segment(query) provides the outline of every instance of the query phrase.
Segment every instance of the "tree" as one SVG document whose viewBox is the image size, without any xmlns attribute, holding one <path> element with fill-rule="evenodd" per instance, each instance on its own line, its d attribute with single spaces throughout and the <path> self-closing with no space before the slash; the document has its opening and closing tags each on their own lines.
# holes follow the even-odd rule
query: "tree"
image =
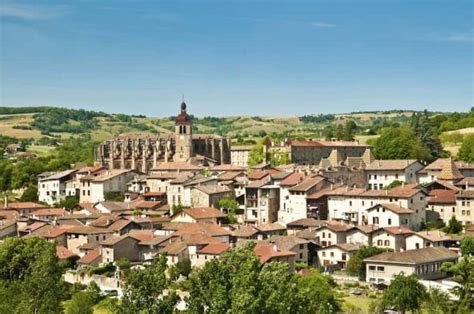
<svg viewBox="0 0 474 314">
<path fill-rule="evenodd" d="M 238 207 L 239 209 L 239 204 L 234 198 L 230 197 L 224 197 L 226 198 L 222 198 L 219 202 L 219 207 L 222 208 L 227 209 L 227 217 L 229 221 L 229 223 L 237 223 L 237 216 L 236 218 L 237 211 Z"/>
<path fill-rule="evenodd" d="M 474 276 L 474 258 L 471 256 L 463 256 L 458 263 L 447 262 L 442 265 L 441 270 L 448 273 L 453 275 L 452 280 L 458 283 L 460 285 L 451 289 L 452 293 L 459 297 L 458 306 L 458 313 L 470 313 L 469 310 L 474 304 L 473 300 Z"/>
<path fill-rule="evenodd" d="M 460 159 L 467 162 L 474 162 L 474 134 L 470 134 L 464 136 L 462 144 L 459 150 L 458 155 L 459 159 Z"/>
<path fill-rule="evenodd" d="M 463 256 L 467 257 L 472 256 L 474 256 L 474 236 L 467 236 L 461 241 L 461 245 L 460 248 Z"/>
<path fill-rule="evenodd" d="M 350 258 L 346 268 L 346 271 L 350 274 L 359 276 L 359 278 L 365 278 L 366 272 L 366 267 L 363 261 L 366 258 L 388 251 L 388 249 L 381 248 L 372 246 L 365 246 L 361 248 Z"/>
<path fill-rule="evenodd" d="M 77 292 L 73 295 L 70 301 L 66 304 L 65 309 L 66 314 L 93 314 L 93 308 L 100 300 L 100 290 L 95 282 L 92 282 L 86 290 Z"/>
<path fill-rule="evenodd" d="M 184 207 L 180 204 L 176 205 L 173 205 L 171 209 L 173 215 L 175 215 L 181 212 Z"/>
<path fill-rule="evenodd" d="M 49 242 L 44 239 L 36 237 L 32 237 L 27 239 L 13 238 L 9 238 L 0 244 L 0 304 L 8 305 L 9 312 L 24 313 L 59 313 L 61 310 L 60 303 L 64 295 L 65 287 L 62 277 L 62 271 L 59 265 L 56 253 L 55 243 Z"/>
<path fill-rule="evenodd" d="M 452 313 L 452 303 L 448 294 L 442 291 L 437 288 L 431 288 L 428 292 L 426 297 L 424 303 L 423 307 L 428 314 L 437 314 Z"/>
<path fill-rule="evenodd" d="M 30 186 L 28 187 L 27 187 L 20 198 L 20 201 L 23 202 L 37 202 L 38 200 L 38 190 L 36 187 Z"/>
<path fill-rule="evenodd" d="M 431 156 L 428 150 L 416 136 L 413 130 L 408 127 L 402 127 L 400 128 L 388 128 L 383 130 L 380 137 L 375 141 L 374 150 L 375 156 L 379 159 L 408 159 L 431 160 Z"/>
<path fill-rule="evenodd" d="M 116 312 L 121 313 L 173 313 L 175 307 L 179 300 L 179 298 L 175 291 L 170 287 L 171 281 L 166 277 L 167 265 L 167 261 L 165 256 L 159 256 L 153 260 L 152 264 L 142 269 L 130 269 L 125 278 L 124 296 L 121 303 L 116 305 Z"/>
<path fill-rule="evenodd" d="M 458 221 L 454 215 L 453 215 L 449 221 L 448 224 L 449 225 L 445 227 L 445 232 L 451 234 L 456 234 L 462 231 L 462 224 Z"/>
<path fill-rule="evenodd" d="M 382 305 L 384 309 L 394 308 L 402 313 L 406 313 L 407 310 L 412 311 L 417 311 L 421 308 L 421 304 L 426 295 L 426 289 L 418 280 L 417 276 L 414 274 L 406 276 L 402 273 L 395 276 L 390 285 L 384 293 L 382 300 Z"/>
<path fill-rule="evenodd" d="M 256 165 L 263 162 L 264 160 L 264 158 L 263 145 L 261 141 L 253 147 L 250 151 L 249 155 L 248 164 L 250 166 Z"/>
<path fill-rule="evenodd" d="M 391 183 L 384 187 L 384 190 L 389 190 L 399 186 L 403 185 L 403 181 L 397 180 L 392 181 Z"/>
<path fill-rule="evenodd" d="M 315 313 L 330 313 L 339 311 L 339 305 L 326 277 L 316 272 L 307 277 L 301 277 L 296 274 L 288 272 L 288 264 L 279 262 L 270 262 L 261 267 L 260 261 L 253 251 L 255 243 L 249 242 L 244 245 L 225 253 L 218 259 L 213 259 L 207 262 L 202 269 L 193 271 L 189 278 L 189 295 L 186 299 L 189 310 L 195 313 L 298 313 L 302 312 Z"/>
</svg>

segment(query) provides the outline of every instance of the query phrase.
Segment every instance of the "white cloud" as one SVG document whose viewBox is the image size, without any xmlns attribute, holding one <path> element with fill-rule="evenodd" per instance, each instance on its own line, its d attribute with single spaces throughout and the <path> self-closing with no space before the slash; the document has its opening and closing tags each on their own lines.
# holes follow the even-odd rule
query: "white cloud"
<svg viewBox="0 0 474 314">
<path fill-rule="evenodd" d="M 324 22 L 311 22 L 310 25 L 314 27 L 321 28 L 331 28 L 337 26 L 334 24 L 332 24 Z"/>
<path fill-rule="evenodd" d="M 4 4 L 0 4 L 0 17 L 11 17 L 30 20 L 39 20 L 50 19 L 63 14 L 65 9 L 65 6 L 50 6 L 30 5 L 10 4 L 6 3 Z"/>
</svg>

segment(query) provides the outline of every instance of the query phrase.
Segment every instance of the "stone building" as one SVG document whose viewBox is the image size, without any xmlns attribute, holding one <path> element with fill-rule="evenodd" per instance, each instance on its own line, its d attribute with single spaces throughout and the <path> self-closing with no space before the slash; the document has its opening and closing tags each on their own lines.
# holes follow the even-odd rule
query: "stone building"
<svg viewBox="0 0 474 314">
<path fill-rule="evenodd" d="M 147 173 L 151 168 L 156 168 L 159 163 L 164 162 L 182 162 L 190 161 L 193 157 L 202 156 L 202 161 L 214 164 L 219 164 L 230 163 L 230 139 L 221 136 L 208 134 L 193 134 L 192 129 L 192 117 L 186 113 L 186 104 L 182 102 L 181 107 L 181 111 L 176 118 L 175 123 L 175 133 L 171 135 L 155 136 L 147 136 L 121 135 L 109 140 L 104 141 L 98 148 L 95 155 L 96 162 L 111 169 L 132 169 Z"/>
</svg>

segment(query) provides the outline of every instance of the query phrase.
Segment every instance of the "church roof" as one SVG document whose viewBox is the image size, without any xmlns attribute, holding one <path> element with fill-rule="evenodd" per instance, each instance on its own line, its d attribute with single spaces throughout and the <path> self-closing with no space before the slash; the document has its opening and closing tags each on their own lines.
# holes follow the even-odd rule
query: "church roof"
<svg viewBox="0 0 474 314">
<path fill-rule="evenodd" d="M 191 122 L 191 118 L 186 112 L 186 103 L 183 101 L 181 104 L 181 111 L 176 118 L 176 124 L 181 123 L 187 123 Z"/>
</svg>

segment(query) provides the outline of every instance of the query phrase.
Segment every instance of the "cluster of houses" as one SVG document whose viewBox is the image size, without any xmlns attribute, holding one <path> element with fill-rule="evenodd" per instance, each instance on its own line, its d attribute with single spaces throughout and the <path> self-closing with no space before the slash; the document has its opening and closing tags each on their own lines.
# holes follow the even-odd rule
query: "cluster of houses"
<svg viewBox="0 0 474 314">
<path fill-rule="evenodd" d="M 464 234 L 453 236 L 438 230 L 426 231 L 424 227 L 430 222 L 448 222 L 454 215 L 462 224 L 469 225 L 474 221 L 474 165 L 446 159 L 439 159 L 426 166 L 414 160 L 376 160 L 366 147 L 361 157 L 345 157 L 345 161 L 338 164 L 338 154 L 328 159 L 322 159 L 319 166 L 295 164 L 272 167 L 265 163 L 249 168 L 236 164 L 207 165 L 199 160 L 160 162 L 146 173 L 131 169 L 110 169 L 105 166 L 83 167 L 62 172 L 41 174 L 38 181 L 39 203 L 5 203 L 0 209 L 0 240 L 9 236 L 29 237 L 40 236 L 57 243 L 57 253 L 60 259 L 71 260 L 78 267 L 93 267 L 126 259 L 137 265 L 152 260 L 156 255 L 166 253 L 169 265 L 188 259 L 193 267 L 200 267 L 206 262 L 247 241 L 256 241 L 254 250 L 263 265 L 271 261 L 286 261 L 292 271 L 299 262 L 332 271 L 344 269 L 350 259 L 361 247 L 372 246 L 389 249 L 389 251 L 366 259 L 367 274 L 366 281 L 374 283 L 389 283 L 393 275 L 401 271 L 418 274 L 421 278 L 430 279 L 443 277 L 439 270 L 442 262 L 458 260 L 460 241 L 465 234 L 474 234 L 474 228 L 468 226 Z M 76 197 L 80 202 L 71 210 L 54 207 L 68 197 Z M 229 217 L 230 209 L 221 206 L 223 199 L 234 199 L 239 206 L 232 209 L 235 220 Z M 122 201 L 108 199 L 111 194 L 124 196 Z"/>
</svg>

